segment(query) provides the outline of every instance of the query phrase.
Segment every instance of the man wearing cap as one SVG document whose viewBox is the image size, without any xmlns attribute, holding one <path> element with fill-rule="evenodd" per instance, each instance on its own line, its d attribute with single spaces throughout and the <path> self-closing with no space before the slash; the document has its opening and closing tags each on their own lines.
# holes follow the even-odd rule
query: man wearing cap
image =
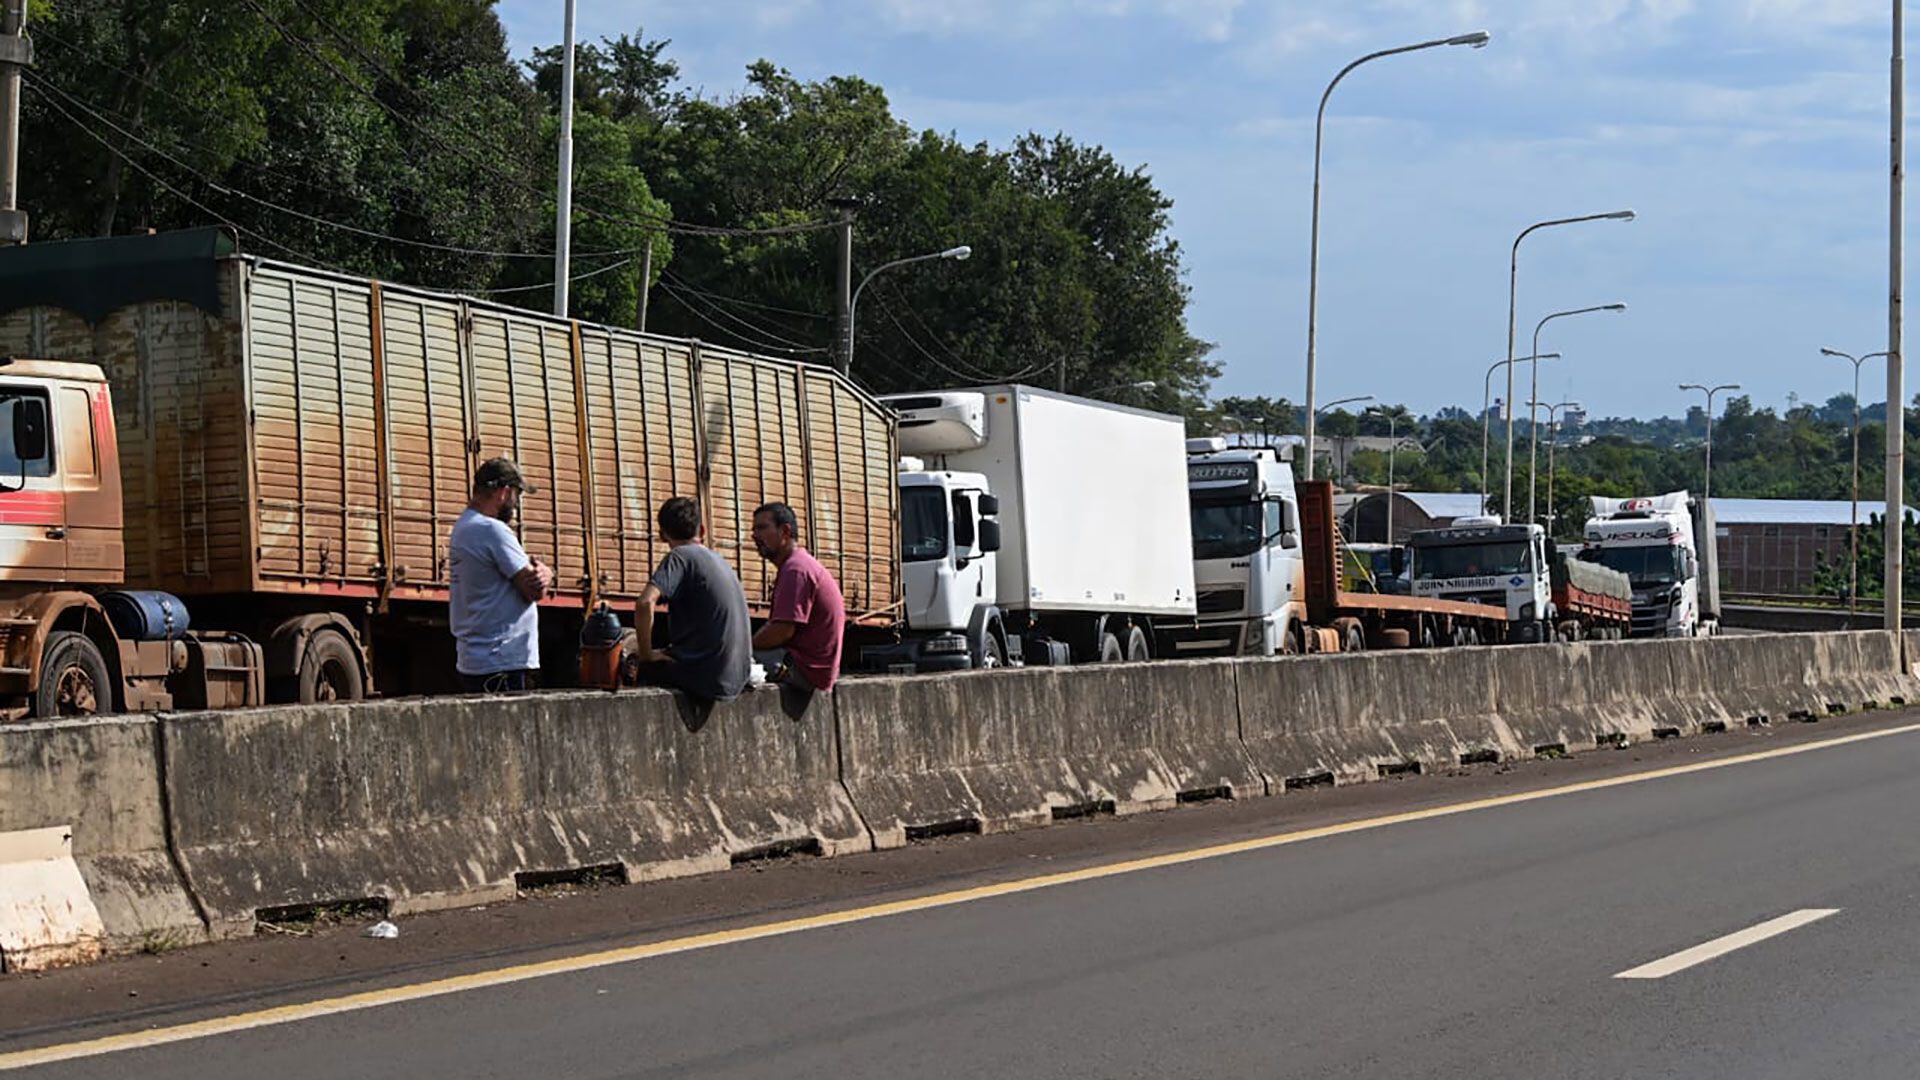
<svg viewBox="0 0 1920 1080">
<path fill-rule="evenodd" d="M 511 525 L 518 511 L 520 495 L 532 492 L 514 463 L 506 458 L 492 458 L 476 470 L 469 504 L 452 529 L 449 545 L 450 625 L 457 644 L 457 669 L 468 692 L 497 693 L 532 690 L 539 665 L 537 603 L 553 585 L 552 569 L 526 554 Z"/>
</svg>

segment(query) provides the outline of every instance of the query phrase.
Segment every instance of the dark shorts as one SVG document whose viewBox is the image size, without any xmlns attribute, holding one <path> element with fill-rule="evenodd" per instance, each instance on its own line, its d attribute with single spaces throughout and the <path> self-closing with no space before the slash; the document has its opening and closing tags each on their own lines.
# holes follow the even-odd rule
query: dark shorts
<svg viewBox="0 0 1920 1080">
<path fill-rule="evenodd" d="M 472 694 L 493 694 L 526 692 L 537 688 L 537 670 L 521 669 L 478 675 L 460 674 L 465 692 Z"/>
</svg>

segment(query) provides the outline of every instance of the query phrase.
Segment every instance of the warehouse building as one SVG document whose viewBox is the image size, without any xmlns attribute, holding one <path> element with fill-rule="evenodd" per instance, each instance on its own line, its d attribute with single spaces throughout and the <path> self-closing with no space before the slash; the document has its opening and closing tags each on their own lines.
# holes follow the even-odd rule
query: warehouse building
<svg viewBox="0 0 1920 1080">
<path fill-rule="evenodd" d="M 1714 499 L 1723 590 L 1735 594 L 1792 596 L 1813 593 L 1815 571 L 1820 562 L 1845 564 L 1848 555 L 1853 503 L 1843 500 Z M 1884 510 L 1885 502 L 1862 500 L 1858 505 L 1858 520 L 1863 528 Z M 1906 511 L 1911 519 L 1916 512 L 1909 506 Z"/>
</svg>

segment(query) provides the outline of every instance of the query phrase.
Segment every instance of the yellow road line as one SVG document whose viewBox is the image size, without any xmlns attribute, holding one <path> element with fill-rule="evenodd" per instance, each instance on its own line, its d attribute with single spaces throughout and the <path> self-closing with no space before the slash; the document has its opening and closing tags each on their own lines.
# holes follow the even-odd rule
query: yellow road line
<svg viewBox="0 0 1920 1080">
<path fill-rule="evenodd" d="M 1334 824 L 832 912 L 712 932 L 265 1009 L 153 1029 L 0 1054 L 0 1072 L 158 1046 L 521 982 L 731 944 L 804 932 L 1295 844 L 1307 841 L 1787 757 L 1891 736 L 1920 732 L 1919 723 L 1731 757 Z"/>
</svg>

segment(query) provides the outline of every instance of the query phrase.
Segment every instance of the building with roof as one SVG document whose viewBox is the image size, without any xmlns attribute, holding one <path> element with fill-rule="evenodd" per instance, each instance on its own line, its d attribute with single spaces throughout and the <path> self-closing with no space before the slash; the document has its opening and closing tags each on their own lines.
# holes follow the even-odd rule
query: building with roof
<svg viewBox="0 0 1920 1080">
<path fill-rule="evenodd" d="M 1723 589 L 1733 594 L 1798 595 L 1813 592 L 1815 570 L 1821 563 L 1845 565 L 1850 547 L 1849 529 L 1853 519 L 1853 504 L 1847 500 L 1794 500 L 1717 498 L 1712 499 L 1716 520 Z M 1863 528 L 1886 508 L 1883 501 L 1862 501 L 1858 505 L 1858 521 Z M 1917 513 L 1912 507 L 1905 508 L 1910 517 Z"/>
<path fill-rule="evenodd" d="M 1403 543 L 1414 531 L 1448 526 L 1459 518 L 1481 514 L 1479 493 L 1381 492 L 1336 497 L 1336 508 L 1345 538 L 1352 543 Z M 1387 536 L 1388 506 L 1392 502 L 1392 537 Z"/>
</svg>

